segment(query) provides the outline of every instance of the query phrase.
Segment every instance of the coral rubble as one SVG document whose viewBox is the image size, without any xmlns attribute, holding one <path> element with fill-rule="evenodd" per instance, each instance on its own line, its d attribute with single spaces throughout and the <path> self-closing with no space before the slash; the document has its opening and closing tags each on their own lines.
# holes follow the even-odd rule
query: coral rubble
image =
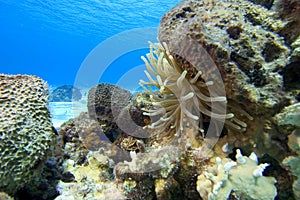
<svg viewBox="0 0 300 200">
<path fill-rule="evenodd" d="M 113 182 L 111 174 L 112 173 L 109 168 L 109 158 L 98 152 L 90 152 L 84 165 L 79 165 L 75 166 L 75 162 L 71 159 L 65 161 L 65 170 L 73 174 L 74 176 L 74 182 L 58 182 L 57 188 L 60 194 L 55 200 L 70 199 L 107 199 L 125 199 L 125 197 L 121 187 L 117 187 L 117 185 Z"/>
</svg>

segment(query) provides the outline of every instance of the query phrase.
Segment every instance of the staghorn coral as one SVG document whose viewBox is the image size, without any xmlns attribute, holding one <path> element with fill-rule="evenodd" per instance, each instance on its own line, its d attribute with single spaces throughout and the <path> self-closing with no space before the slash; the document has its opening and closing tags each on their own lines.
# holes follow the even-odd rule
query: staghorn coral
<svg viewBox="0 0 300 200">
<path fill-rule="evenodd" d="M 169 136 L 171 131 L 175 130 L 175 135 L 179 136 L 182 131 L 188 126 L 193 127 L 205 134 L 203 124 L 204 115 L 223 122 L 226 119 L 225 123 L 238 130 L 242 130 L 246 128 L 247 124 L 235 118 L 233 113 L 226 114 L 222 112 L 221 106 L 225 106 L 227 101 L 226 96 L 218 96 L 212 97 L 207 95 L 208 89 L 214 83 L 211 81 L 204 83 L 201 79 L 202 72 L 198 71 L 196 75 L 191 78 L 187 77 L 187 70 L 182 69 L 170 53 L 166 43 L 161 44 L 157 43 L 150 43 L 150 53 L 147 54 L 147 59 L 142 57 L 148 70 L 144 72 L 150 81 L 148 82 L 141 80 L 140 84 L 144 86 L 153 86 L 160 88 L 158 92 L 152 92 L 152 102 L 150 102 L 153 107 L 149 109 L 142 109 L 146 112 L 142 114 L 152 117 L 159 117 L 159 119 L 146 127 L 152 129 L 159 129 L 158 135 L 159 134 L 165 131 Z M 212 112 L 212 102 L 222 102 L 219 106 L 221 112 Z M 152 78 L 153 75 L 156 79 Z"/>
</svg>

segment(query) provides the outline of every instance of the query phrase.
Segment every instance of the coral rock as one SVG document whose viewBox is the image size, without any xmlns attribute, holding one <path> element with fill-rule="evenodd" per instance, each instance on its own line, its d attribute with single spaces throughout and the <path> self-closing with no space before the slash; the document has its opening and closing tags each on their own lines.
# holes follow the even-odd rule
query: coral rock
<svg viewBox="0 0 300 200">
<path fill-rule="evenodd" d="M 192 69 L 191 63 L 203 63 L 203 74 L 209 73 L 209 68 L 205 66 L 205 60 L 212 59 L 216 64 L 224 82 L 227 97 L 247 107 L 247 111 L 251 115 L 254 111 L 258 114 L 263 114 L 267 112 L 271 114 L 282 104 L 286 101 L 287 95 L 278 95 L 283 93 L 283 84 L 282 76 L 278 71 L 289 63 L 288 57 L 291 53 L 288 46 L 285 45 L 284 40 L 278 33 L 285 25 L 281 20 L 275 18 L 273 12 L 263 7 L 244 0 L 232 1 L 196 1 L 192 0 L 182 2 L 165 14 L 161 20 L 159 31 L 159 36 L 160 42 L 166 42 L 169 47 L 171 52 L 175 53 L 174 57 L 180 62 L 185 63 L 185 67 L 192 75 L 196 70 Z M 212 57 L 208 58 L 203 52 L 195 52 L 195 49 L 191 48 L 191 43 L 196 43 L 205 51 Z M 188 60 L 177 54 L 190 55 Z"/>
</svg>

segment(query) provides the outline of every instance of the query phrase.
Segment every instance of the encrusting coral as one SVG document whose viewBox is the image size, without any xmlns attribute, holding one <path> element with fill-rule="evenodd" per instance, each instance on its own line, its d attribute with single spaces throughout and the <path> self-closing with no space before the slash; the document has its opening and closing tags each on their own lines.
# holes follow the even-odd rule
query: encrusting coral
<svg viewBox="0 0 300 200">
<path fill-rule="evenodd" d="M 182 69 L 171 54 L 166 44 L 154 43 L 150 43 L 150 53 L 147 54 L 147 59 L 142 57 L 146 65 L 148 71 L 144 71 L 150 82 L 140 81 L 141 86 L 155 86 L 160 90 L 151 93 L 152 101 L 150 104 L 154 107 L 150 109 L 145 109 L 143 114 L 153 118 L 157 116 L 160 118 L 146 127 L 152 129 L 160 129 L 159 133 L 175 131 L 175 135 L 179 136 L 182 131 L 188 126 L 195 128 L 202 132 L 203 137 L 206 134 L 203 127 L 204 117 L 207 116 L 217 120 L 223 121 L 230 126 L 238 130 L 242 130 L 246 128 L 247 124 L 236 118 L 233 113 L 216 113 L 212 111 L 211 104 L 213 102 L 221 102 L 226 105 L 227 100 L 225 96 L 211 97 L 207 95 L 209 93 L 207 87 L 213 85 L 213 81 L 206 82 L 206 83 L 201 80 L 202 71 L 198 71 L 196 75 L 191 78 L 187 77 L 187 70 Z"/>
<path fill-rule="evenodd" d="M 266 200 L 272 200 L 276 197 L 277 193 L 275 185 L 276 181 L 273 177 L 267 177 L 263 176 L 263 172 L 269 164 L 258 164 L 258 159 L 254 152 L 248 157 L 242 155 L 239 148 L 236 153 L 236 162 L 226 158 L 222 159 L 218 157 L 216 159 L 216 165 L 206 170 L 198 176 L 197 189 L 201 196 L 205 200 L 224 200 L 228 199 L 231 194 L 239 199 Z"/>
</svg>

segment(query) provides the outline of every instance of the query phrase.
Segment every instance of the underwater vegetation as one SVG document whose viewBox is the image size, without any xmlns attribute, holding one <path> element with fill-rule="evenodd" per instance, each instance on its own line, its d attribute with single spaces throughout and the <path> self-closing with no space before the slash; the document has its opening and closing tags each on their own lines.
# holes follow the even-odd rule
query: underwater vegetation
<svg viewBox="0 0 300 200">
<path fill-rule="evenodd" d="M 300 113 L 299 93 L 300 31 L 295 24 L 299 23 L 298 13 L 299 5 L 298 1 L 259 1 L 235 0 L 198 1 L 190 0 L 181 2 L 162 17 L 159 28 L 159 43 L 150 43 L 149 53 L 143 57 L 146 67 L 145 73 L 148 79 L 140 82 L 146 90 L 133 94 L 115 85 L 100 83 L 89 90 L 87 105 L 88 111 L 64 123 L 57 131 L 52 128 L 47 108 L 48 90 L 43 80 L 33 76 L 22 76 L 0 75 L 0 106 L 1 112 L 0 153 L 1 195 L 7 199 L 9 195 L 19 200 L 24 193 L 32 199 L 130 199 L 134 200 L 199 199 L 208 200 L 245 199 L 262 200 L 281 199 L 290 200 L 299 199 Z M 150 89 L 157 86 L 157 90 Z"/>
</svg>

